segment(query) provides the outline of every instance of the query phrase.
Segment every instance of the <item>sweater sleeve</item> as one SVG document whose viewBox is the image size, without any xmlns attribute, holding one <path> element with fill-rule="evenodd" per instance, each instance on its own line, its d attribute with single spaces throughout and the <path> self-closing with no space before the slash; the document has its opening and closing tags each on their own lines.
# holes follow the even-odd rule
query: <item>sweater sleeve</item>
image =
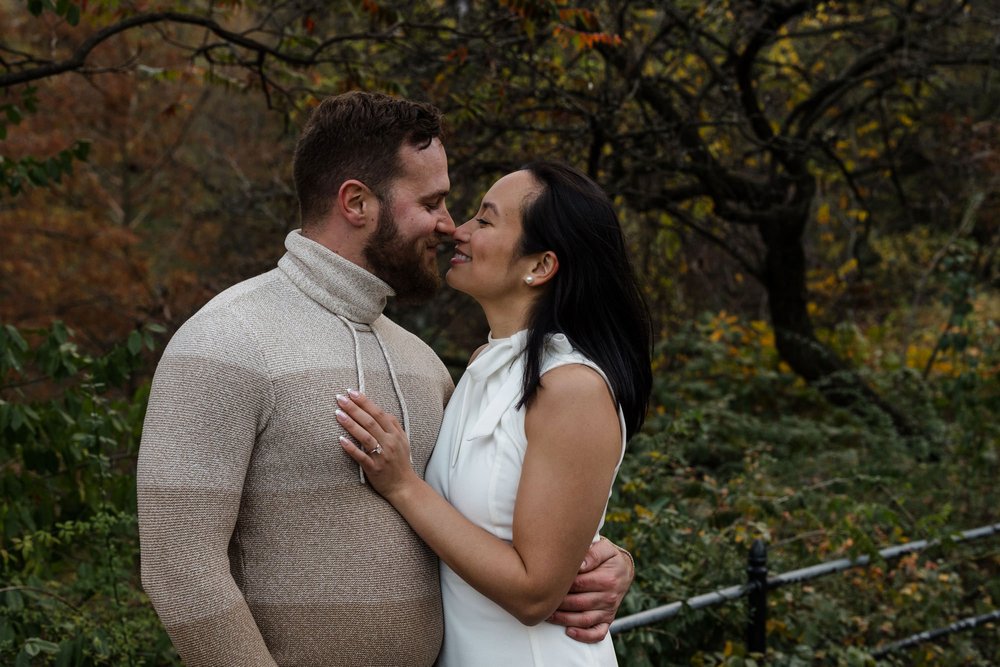
<svg viewBox="0 0 1000 667">
<path fill-rule="evenodd" d="M 138 458 L 137 485 L 142 584 L 182 659 L 188 667 L 234 665 L 259 667 L 276 665 L 243 596 L 231 574 L 228 548 L 238 516 L 244 481 L 256 438 L 265 426 L 274 404 L 273 387 L 256 344 L 242 327 L 236 315 L 224 307 L 195 316 L 178 331 L 166 349 L 154 375 Z"/>
</svg>

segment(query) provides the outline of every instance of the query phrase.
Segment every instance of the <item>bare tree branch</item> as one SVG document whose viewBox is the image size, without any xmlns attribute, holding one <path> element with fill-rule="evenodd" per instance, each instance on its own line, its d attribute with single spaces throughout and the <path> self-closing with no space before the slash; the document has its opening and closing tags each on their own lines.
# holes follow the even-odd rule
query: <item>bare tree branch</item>
<svg viewBox="0 0 1000 667">
<path fill-rule="evenodd" d="M 316 47 L 309 54 L 301 55 L 285 51 L 250 37 L 245 33 L 237 33 L 224 28 L 212 19 L 206 17 L 176 12 L 155 12 L 133 16 L 101 29 L 85 39 L 68 59 L 0 75 L 0 88 L 5 88 L 81 69 L 90 53 L 103 42 L 120 33 L 142 26 L 165 22 L 198 26 L 202 27 L 230 44 L 242 47 L 290 65 L 303 67 L 316 64 L 323 50 L 336 43 L 359 40 L 366 41 L 388 39 L 397 26 L 393 26 L 384 32 L 343 35 L 328 39 Z"/>
</svg>

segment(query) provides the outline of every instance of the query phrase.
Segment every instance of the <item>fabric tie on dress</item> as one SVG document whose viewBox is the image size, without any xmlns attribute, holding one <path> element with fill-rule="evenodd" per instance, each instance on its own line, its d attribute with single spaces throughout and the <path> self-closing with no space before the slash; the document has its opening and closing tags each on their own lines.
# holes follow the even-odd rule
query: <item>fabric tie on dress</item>
<svg viewBox="0 0 1000 667">
<path fill-rule="evenodd" d="M 460 411 L 459 425 L 464 425 L 468 417 L 470 406 L 479 404 L 483 401 L 489 378 L 519 359 L 524 347 L 528 331 L 524 330 L 504 339 L 494 339 L 491 333 L 488 337 L 488 344 L 468 366 L 463 380 L 470 384 Z M 453 468 L 457 463 L 463 441 L 474 437 L 470 436 L 459 439 L 454 449 L 451 464 Z M 510 377 L 520 382 L 520 374 L 512 373 Z M 460 428 L 459 432 L 465 429 Z"/>
<path fill-rule="evenodd" d="M 463 440 L 470 441 L 486 437 L 493 434 L 502 417 L 521 398 L 524 369 L 524 350 L 528 331 L 523 330 L 505 339 L 495 340 L 490 336 L 488 345 L 465 371 L 472 382 L 463 407 L 461 423 L 465 422 L 469 406 L 482 401 L 488 379 L 507 366 L 511 367 L 511 372 L 493 396 L 474 424 L 466 430 L 466 435 L 455 448 L 452 460 L 453 468 L 457 463 Z M 567 355 L 574 349 L 565 334 L 557 333 L 546 336 L 546 347 Z"/>
</svg>

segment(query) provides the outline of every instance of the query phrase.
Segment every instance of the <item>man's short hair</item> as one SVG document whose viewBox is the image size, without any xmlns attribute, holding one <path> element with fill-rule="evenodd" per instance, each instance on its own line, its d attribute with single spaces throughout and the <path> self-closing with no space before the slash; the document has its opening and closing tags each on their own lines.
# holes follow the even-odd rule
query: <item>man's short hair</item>
<svg viewBox="0 0 1000 667">
<path fill-rule="evenodd" d="M 443 134 L 441 111 L 432 105 L 377 93 L 354 91 L 324 99 L 312 113 L 297 143 L 294 155 L 293 172 L 303 229 L 322 220 L 330 210 L 340 187 L 345 180 L 356 179 L 368 186 L 382 202 L 387 200 L 391 183 L 401 172 L 399 152 L 404 143 L 422 149 Z"/>
</svg>

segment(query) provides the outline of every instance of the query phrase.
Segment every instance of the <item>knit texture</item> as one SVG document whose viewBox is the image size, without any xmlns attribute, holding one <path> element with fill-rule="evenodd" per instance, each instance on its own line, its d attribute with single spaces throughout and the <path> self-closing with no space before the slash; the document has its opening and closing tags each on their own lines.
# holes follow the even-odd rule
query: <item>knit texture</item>
<svg viewBox="0 0 1000 667">
<path fill-rule="evenodd" d="M 402 412 L 376 332 L 390 357 L 408 410 L 414 467 L 423 476 L 453 384 L 443 364 L 423 342 L 381 314 L 392 289 L 376 277 L 294 231 L 286 239 L 287 252 L 276 269 L 223 291 L 180 328 L 165 350 L 154 377 L 139 455 L 137 478 L 143 585 L 185 664 L 190 666 L 283 665 L 432 665 L 437 655 L 443 632 L 437 560 L 393 508 L 359 479 L 358 467 L 342 450 L 337 439 L 346 433 L 335 418 L 335 395 L 359 386 L 356 352 L 360 354 L 367 395 L 402 422 Z M 358 350 L 347 325 L 355 328 Z"/>
</svg>

